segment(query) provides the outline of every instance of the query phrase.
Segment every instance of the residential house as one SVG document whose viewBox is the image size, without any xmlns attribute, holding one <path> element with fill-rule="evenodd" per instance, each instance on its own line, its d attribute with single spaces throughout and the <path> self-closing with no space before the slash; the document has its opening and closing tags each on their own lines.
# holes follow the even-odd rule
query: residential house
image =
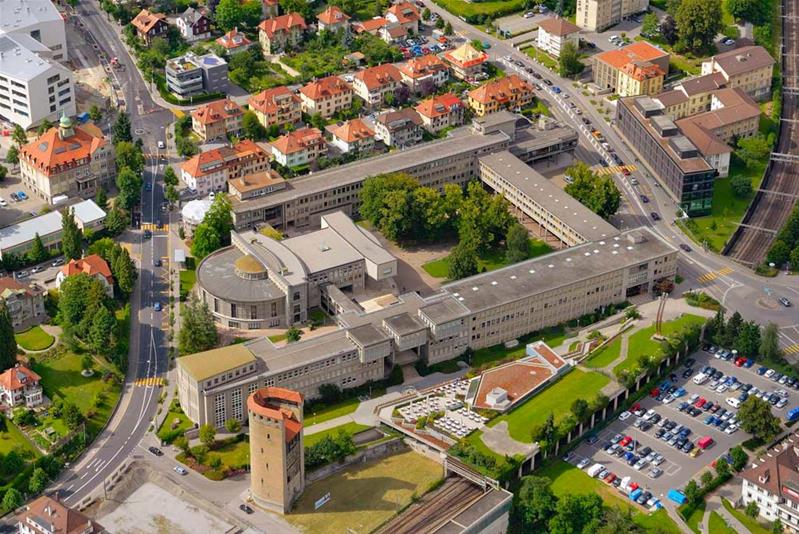
<svg viewBox="0 0 799 534">
<path fill-rule="evenodd" d="M 15 331 L 22 331 L 40 323 L 47 318 L 45 307 L 46 290 L 35 283 L 26 285 L 10 276 L 0 277 L 0 301 L 4 302 L 10 314 L 12 326 Z"/>
<path fill-rule="evenodd" d="M 187 100 L 194 96 L 206 93 L 226 93 L 229 87 L 228 70 L 228 63 L 222 58 L 212 53 L 198 56 L 192 52 L 188 52 L 184 55 L 167 60 L 165 68 L 165 73 L 167 89 L 180 98 Z"/>
<path fill-rule="evenodd" d="M 30 409 L 39 406 L 43 400 L 43 392 L 40 383 L 41 377 L 37 374 L 21 364 L 16 364 L 15 366 L 5 370 L 0 375 L 0 402 L 12 409 L 18 407 L 24 407 Z"/>
<path fill-rule="evenodd" d="M 512 109 L 521 108 L 533 102 L 534 94 L 534 87 L 514 73 L 503 78 L 490 81 L 468 93 L 468 104 L 476 116 L 483 116 L 504 109 Z"/>
<path fill-rule="evenodd" d="M 250 110 L 254 112 L 262 126 L 268 128 L 274 125 L 282 126 L 299 122 L 302 114 L 301 101 L 299 97 L 285 86 L 281 86 L 265 90 L 249 97 L 248 102 Z"/>
<path fill-rule="evenodd" d="M 356 22 L 352 25 L 356 33 L 368 33 L 375 36 L 378 36 L 382 28 L 386 27 L 389 24 L 385 17 L 373 17 L 375 18 L 360 22 Z"/>
<path fill-rule="evenodd" d="M 463 123 L 465 106 L 463 102 L 453 93 L 448 93 L 431 97 L 419 103 L 415 108 L 421 118 L 423 127 L 431 133 L 435 134 L 444 129 L 461 125 Z"/>
<path fill-rule="evenodd" d="M 677 120 L 689 116 L 709 111 L 712 95 L 716 90 L 726 87 L 726 81 L 723 75 L 717 72 L 681 81 L 670 90 L 660 93 L 654 98 L 664 106 L 663 112 L 673 120 Z"/>
<path fill-rule="evenodd" d="M 105 184 L 113 181 L 116 174 L 116 165 L 113 145 L 106 139 L 99 128 L 91 123 L 76 126 L 70 118 L 62 116 L 57 127 L 49 129 L 37 139 L 22 146 L 19 152 L 20 173 L 22 181 L 31 191 L 33 195 L 51 205 L 54 199 L 64 196 L 90 198 Z"/>
<path fill-rule="evenodd" d="M 273 156 L 280 165 L 290 168 L 300 167 L 311 163 L 327 153 L 327 146 L 321 131 L 315 128 L 306 127 L 288 133 L 271 143 Z"/>
<path fill-rule="evenodd" d="M 248 50 L 253 44 L 251 40 L 246 35 L 234 28 L 234 29 L 228 32 L 222 36 L 216 39 L 216 43 L 223 47 L 230 56 L 240 52 Z"/>
<path fill-rule="evenodd" d="M 64 505 L 58 501 L 56 492 L 56 498 L 45 495 L 39 497 L 24 507 L 23 511 L 18 515 L 17 530 L 18 534 L 103 534 L 107 532 L 99 523 L 85 515 Z"/>
<path fill-rule="evenodd" d="M 388 146 L 400 149 L 414 145 L 422 141 L 423 136 L 422 119 L 415 109 L 411 108 L 404 108 L 397 111 L 392 111 L 378 115 L 375 121 L 375 132 L 378 139 L 380 139 Z"/>
<path fill-rule="evenodd" d="M 339 112 L 351 108 L 354 89 L 342 79 L 337 76 L 330 76 L 308 83 L 300 89 L 300 97 L 302 105 L 302 111 L 310 115 L 319 114 L 324 118 L 328 118 Z"/>
<path fill-rule="evenodd" d="M 307 27 L 303 17 L 298 13 L 290 13 L 262 21 L 259 25 L 259 39 L 264 55 L 272 55 L 284 52 L 286 49 L 295 47 L 301 42 L 304 32 Z"/>
<path fill-rule="evenodd" d="M 279 14 L 279 0 L 262 0 L 262 17 L 265 19 L 277 17 Z"/>
<path fill-rule="evenodd" d="M 769 523 L 780 521 L 784 532 L 795 534 L 799 531 L 799 448 L 793 442 L 790 433 L 786 440 L 766 453 L 760 454 L 751 459 L 744 470 L 739 474 L 742 480 L 741 495 L 742 505 L 748 508 L 749 503 L 753 503 L 760 519 Z"/>
<path fill-rule="evenodd" d="M 421 18 L 416 6 L 410 2 L 404 1 L 391 5 L 384 16 L 389 23 L 403 26 L 408 33 L 417 34 L 419 31 L 419 22 Z"/>
<path fill-rule="evenodd" d="M 324 31 L 334 32 L 343 31 L 349 31 L 349 24 L 350 16 L 345 13 L 337 6 L 329 5 L 325 10 L 320 13 L 317 17 L 318 24 L 317 25 L 319 32 Z"/>
<path fill-rule="evenodd" d="M 332 144 L 345 153 L 354 152 L 365 152 L 374 148 L 375 138 L 375 131 L 371 128 L 360 118 L 356 118 L 346 122 L 327 126 L 327 131 L 332 135 Z"/>
<path fill-rule="evenodd" d="M 447 65 L 436 54 L 429 54 L 423 56 L 412 58 L 398 68 L 404 83 L 415 93 L 430 94 L 449 80 L 449 70 Z"/>
<path fill-rule="evenodd" d="M 635 14 L 646 11 L 649 6 L 649 0 L 576 0 L 576 23 L 580 27 L 591 32 L 599 32 L 624 20 Z"/>
<path fill-rule="evenodd" d="M 443 58 L 450 66 L 453 76 L 458 79 L 465 80 L 472 80 L 479 74 L 483 72 L 483 65 L 488 59 L 488 53 L 478 50 L 468 42 L 455 49 L 445 52 Z"/>
<path fill-rule="evenodd" d="M 620 88 L 625 92 L 625 96 L 636 96 L 640 94 L 653 95 L 662 90 L 664 77 L 669 73 L 669 54 L 657 47 L 645 41 L 639 41 L 618 49 L 606 51 L 594 56 L 593 73 L 594 83 L 602 90 L 610 90 L 618 93 Z M 634 91 L 644 91 L 635 94 Z M 653 65 L 659 68 L 654 70 Z"/>
<path fill-rule="evenodd" d="M 751 97 L 756 100 L 761 100 L 771 96 L 771 86 L 774 60 L 765 48 L 761 46 L 746 46 L 718 54 L 703 62 L 701 71 L 702 75 L 718 72 L 724 76 L 728 87 L 742 89 Z"/>
<path fill-rule="evenodd" d="M 579 49 L 579 34 L 580 28 L 563 18 L 559 17 L 545 19 L 539 23 L 537 38 L 537 44 L 538 48 L 556 57 L 560 58 L 560 53 L 566 43 L 572 43 L 575 47 L 575 49 Z"/>
<path fill-rule="evenodd" d="M 402 82 L 402 77 L 398 69 L 392 64 L 385 64 L 367 68 L 357 72 L 354 77 L 353 84 L 353 89 L 356 95 L 363 99 L 368 107 L 373 108 L 384 103 L 389 94 L 393 95 Z"/>
<path fill-rule="evenodd" d="M 231 147 L 227 146 L 203 152 L 193 157 L 180 165 L 180 176 L 183 182 L 191 189 L 196 191 L 199 196 L 204 196 L 211 192 L 226 190 L 229 179 L 267 170 L 269 169 L 270 154 L 256 143 L 250 140 L 244 140 Z"/>
<path fill-rule="evenodd" d="M 82 273 L 99 281 L 104 288 L 106 293 L 109 297 L 113 297 L 114 291 L 114 282 L 111 270 L 108 264 L 103 258 L 96 254 L 92 254 L 76 260 L 72 259 L 60 269 L 56 276 L 55 285 L 59 290 L 63 282 L 68 276 L 76 275 Z"/>
<path fill-rule="evenodd" d="M 139 38 L 149 45 L 155 37 L 166 37 L 169 28 L 164 14 L 160 13 L 152 13 L 147 9 L 143 9 L 132 19 L 131 24 L 135 29 Z"/>
<path fill-rule="evenodd" d="M 408 31 L 404 26 L 390 23 L 378 29 L 378 36 L 385 42 L 390 45 L 394 45 L 404 40 L 408 37 Z"/>
<path fill-rule="evenodd" d="M 219 139 L 226 139 L 228 135 L 241 136 L 243 109 L 233 99 L 227 98 L 206 104 L 192 111 L 192 130 L 204 141 Z"/>
<path fill-rule="evenodd" d="M 211 38 L 211 20 L 202 10 L 189 7 L 177 18 L 176 23 L 181 35 L 186 42 L 192 42 Z"/>
<path fill-rule="evenodd" d="M 228 180 L 228 192 L 230 196 L 239 201 L 247 200 L 282 190 L 286 189 L 286 181 L 273 169 L 268 170 L 246 175 Z"/>
</svg>

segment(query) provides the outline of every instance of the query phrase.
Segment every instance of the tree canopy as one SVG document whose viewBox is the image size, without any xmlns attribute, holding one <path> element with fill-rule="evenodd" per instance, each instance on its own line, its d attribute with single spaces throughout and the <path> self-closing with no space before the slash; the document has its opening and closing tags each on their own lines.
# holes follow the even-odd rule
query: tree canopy
<svg viewBox="0 0 799 534">
<path fill-rule="evenodd" d="M 82 255 L 82 233 L 75 221 L 73 213 L 68 208 L 62 211 L 62 236 L 61 249 L 67 261 L 71 259 L 79 259 Z"/>
<path fill-rule="evenodd" d="M 544 532 L 550 519 L 554 515 L 557 505 L 557 499 L 550 487 L 551 482 L 549 478 L 534 476 L 526 476 L 522 478 L 521 485 L 514 497 L 513 505 L 515 515 L 520 521 L 525 532 Z"/>
<path fill-rule="evenodd" d="M 754 396 L 750 396 L 741 405 L 737 414 L 741 429 L 767 442 L 776 436 L 781 430 L 781 425 L 779 419 L 771 412 L 771 405 L 767 402 Z"/>
<path fill-rule="evenodd" d="M 200 224 L 195 229 L 191 251 L 194 257 L 199 260 L 218 249 L 230 243 L 230 232 L 233 228 L 231 209 L 231 204 L 226 195 L 221 193 L 216 195 L 213 203 Z"/>
<path fill-rule="evenodd" d="M 567 41 L 561 49 L 559 57 L 559 75 L 563 77 L 571 77 L 581 73 L 584 70 L 585 66 L 580 60 L 580 55 L 577 47 L 572 41 Z"/>
<path fill-rule="evenodd" d="M 621 194 L 611 177 L 600 177 L 595 173 L 583 162 L 578 162 L 567 169 L 566 173 L 573 181 L 565 186 L 565 191 L 592 211 L 605 219 L 609 219 L 619 208 L 621 204 Z"/>
<path fill-rule="evenodd" d="M 211 312 L 207 305 L 193 295 L 189 302 L 183 306 L 181 313 L 181 328 L 179 334 L 179 349 L 181 354 L 191 354 L 208 350 L 214 348 L 218 341 L 218 335 Z"/>
<path fill-rule="evenodd" d="M 17 348 L 17 344 L 14 335 L 13 325 L 10 313 L 4 301 L 0 299 L 0 371 L 5 370 L 14 366 L 16 362 Z"/>
<path fill-rule="evenodd" d="M 748 21 L 756 25 L 766 24 L 770 21 L 772 3 L 768 1 L 758 0 L 727 0 L 726 5 L 726 9 L 735 19 Z"/>
<path fill-rule="evenodd" d="M 682 0 L 676 12 L 675 19 L 678 31 L 680 44 L 692 52 L 701 52 L 710 50 L 716 37 L 723 29 L 721 0 Z"/>
</svg>

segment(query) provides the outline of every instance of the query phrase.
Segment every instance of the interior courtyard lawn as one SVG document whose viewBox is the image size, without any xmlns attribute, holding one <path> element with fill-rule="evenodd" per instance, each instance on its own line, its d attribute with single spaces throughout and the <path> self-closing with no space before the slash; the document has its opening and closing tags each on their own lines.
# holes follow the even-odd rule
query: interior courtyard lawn
<svg viewBox="0 0 799 534">
<path fill-rule="evenodd" d="M 317 404 L 313 404 L 307 405 L 304 411 L 304 419 L 303 423 L 306 428 L 316 424 L 324 422 L 335 418 L 353 413 L 357 408 L 361 401 L 356 398 L 350 398 L 337 403 L 321 406 Z"/>
<path fill-rule="evenodd" d="M 581 398 L 590 402 L 602 388 L 610 382 L 608 376 L 595 372 L 587 372 L 574 368 L 556 382 L 508 413 L 494 419 L 487 424 L 492 427 L 503 421 L 507 422 L 510 435 L 515 440 L 525 443 L 531 443 L 531 430 L 534 426 L 544 423 L 551 412 L 554 416 L 556 425 L 561 417 L 568 413 L 574 400 Z"/>
<path fill-rule="evenodd" d="M 211 458 L 217 457 L 221 460 L 223 468 L 240 469 L 247 467 L 249 465 L 250 451 L 249 442 L 246 440 L 233 441 L 209 452 L 207 463 L 211 461 Z"/>
<path fill-rule="evenodd" d="M 46 332 L 39 326 L 35 326 L 25 331 L 15 334 L 15 338 L 18 345 L 22 348 L 29 351 L 40 351 L 48 348 L 54 343 L 54 337 Z"/>
<path fill-rule="evenodd" d="M 536 341 L 541 340 L 545 341 L 550 347 L 556 347 L 562 344 L 566 338 L 566 334 L 565 329 L 561 326 L 555 326 L 541 331 L 528 334 L 519 338 L 519 345 L 511 349 L 505 348 L 504 344 L 500 344 L 475 351 L 472 357 L 471 364 L 472 368 L 478 368 L 484 365 L 510 358 L 517 359 L 524 357 L 526 354 L 526 344 Z"/>
<path fill-rule="evenodd" d="M 652 339 L 657 329 L 653 325 L 642 329 L 630 336 L 628 340 L 628 348 L 627 357 L 613 369 L 614 373 L 619 372 L 625 369 L 631 369 L 636 366 L 640 356 L 645 355 L 656 356 L 660 354 L 662 350 L 662 342 Z M 671 321 L 667 321 L 662 324 L 661 333 L 667 337 L 673 334 L 689 324 L 701 324 L 706 320 L 702 317 L 691 314 L 685 314 L 680 317 Z"/>
<path fill-rule="evenodd" d="M 400 454 L 358 465 L 317 482 L 308 485 L 291 513 L 285 516 L 286 520 L 307 532 L 371 532 L 396 514 L 416 497 L 420 497 L 442 478 L 441 465 L 414 451 Z M 314 503 L 329 492 L 331 500 L 315 511 Z"/>
<path fill-rule="evenodd" d="M 478 262 L 478 266 L 480 270 L 490 271 L 509 265 L 505 258 L 505 249 L 501 247 L 497 247 L 490 250 L 479 257 Z M 449 270 L 449 256 L 425 263 L 421 266 L 428 274 L 436 278 L 447 278 Z M 540 240 L 534 239 L 530 239 L 528 243 L 528 258 L 534 258 L 548 253 L 553 250 L 548 244 Z"/>
<path fill-rule="evenodd" d="M 621 336 L 618 336 L 610 343 L 606 345 L 583 362 L 583 365 L 590 368 L 602 368 L 610 364 L 620 356 L 621 342 Z"/>
<path fill-rule="evenodd" d="M 676 534 L 682 532 L 668 515 L 665 509 L 649 514 L 645 514 L 638 508 L 633 506 L 614 488 L 599 480 L 590 477 L 583 471 L 561 460 L 556 460 L 550 464 L 534 472 L 535 475 L 549 478 L 552 482 L 551 489 L 556 496 L 561 497 L 567 494 L 598 494 L 608 507 L 618 507 L 626 510 L 630 508 L 633 512 L 633 520 L 647 532 L 653 531 L 656 527 L 660 527 L 662 531 Z"/>
<path fill-rule="evenodd" d="M 355 422 L 350 422 L 323 431 L 312 434 L 307 434 L 307 428 L 304 437 L 304 446 L 307 448 L 321 441 L 327 436 L 334 437 L 341 431 L 353 435 L 373 427 L 367 425 L 359 424 Z"/>
</svg>

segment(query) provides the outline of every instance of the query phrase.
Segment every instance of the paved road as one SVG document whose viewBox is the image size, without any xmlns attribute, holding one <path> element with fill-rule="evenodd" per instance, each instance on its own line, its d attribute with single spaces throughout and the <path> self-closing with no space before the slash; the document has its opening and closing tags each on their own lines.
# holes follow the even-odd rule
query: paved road
<svg viewBox="0 0 799 534">
<path fill-rule="evenodd" d="M 152 306 L 159 301 L 167 309 L 165 268 L 154 268 L 153 259 L 167 256 L 167 233 L 155 231 L 152 239 L 145 240 L 142 231 L 134 230 L 135 240 L 132 256 L 140 264 L 139 278 L 132 302 L 132 325 L 128 371 L 122 397 L 115 413 L 107 428 L 78 462 L 59 477 L 58 485 L 65 503 L 74 506 L 97 488 L 118 468 L 140 442 L 156 412 L 159 388 L 136 386 L 136 379 L 163 376 L 169 367 L 162 322 L 167 312 L 155 312 Z M 148 158 L 144 176 L 145 181 L 155 185 L 150 191 L 143 191 L 140 221 L 152 224 L 161 217 L 159 208 L 163 198 L 162 185 L 157 180 L 163 169 L 156 146 L 158 140 L 164 140 L 164 129 L 173 117 L 171 113 L 156 106 L 132 60 L 123 47 L 118 34 L 94 0 L 79 4 L 77 18 L 94 39 L 97 49 L 105 54 L 106 58 L 116 57 L 126 67 L 112 72 L 113 83 L 122 90 L 135 135 L 143 140 L 145 153 L 154 154 Z"/>
</svg>

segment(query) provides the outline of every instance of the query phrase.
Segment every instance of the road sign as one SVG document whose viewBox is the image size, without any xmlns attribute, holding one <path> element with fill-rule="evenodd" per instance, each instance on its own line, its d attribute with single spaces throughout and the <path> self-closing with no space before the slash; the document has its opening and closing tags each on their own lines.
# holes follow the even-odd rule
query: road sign
<svg viewBox="0 0 799 534">
<path fill-rule="evenodd" d="M 315 502 L 315 510 L 317 510 L 325 504 L 330 500 L 331 496 L 330 491 L 323 496 Z"/>
</svg>

